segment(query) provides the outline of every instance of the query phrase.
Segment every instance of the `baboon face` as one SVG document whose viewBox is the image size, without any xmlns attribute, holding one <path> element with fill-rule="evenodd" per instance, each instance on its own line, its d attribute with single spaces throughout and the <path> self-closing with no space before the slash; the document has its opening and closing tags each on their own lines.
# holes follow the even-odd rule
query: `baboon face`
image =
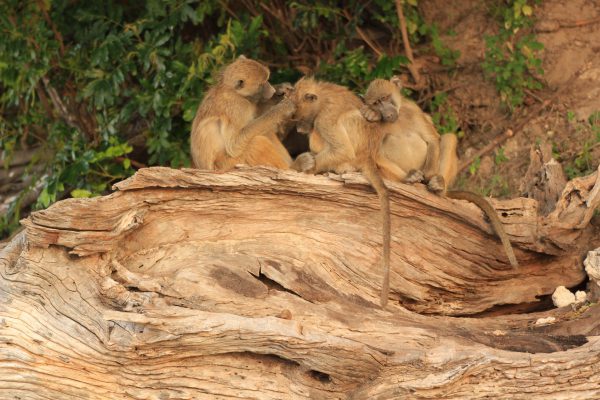
<svg viewBox="0 0 600 400">
<path fill-rule="evenodd" d="M 223 72 L 223 83 L 227 86 L 233 89 L 240 95 L 255 103 L 260 101 L 269 100 L 275 94 L 275 90 L 268 81 L 269 77 L 269 72 L 268 68 L 253 60 L 240 56 L 237 60 L 225 68 Z"/>
<path fill-rule="evenodd" d="M 399 97 L 394 95 L 398 91 L 398 87 L 392 82 L 380 79 L 375 79 L 369 86 L 364 96 L 364 100 L 367 105 L 381 113 L 382 118 L 381 122 L 394 122 L 398 119 Z"/>
<path fill-rule="evenodd" d="M 296 111 L 293 118 L 297 124 L 297 132 L 304 134 L 309 134 L 312 130 L 315 119 L 322 107 L 322 102 L 319 96 L 316 83 L 315 81 L 309 78 L 304 78 L 296 83 L 291 97 L 296 107 Z"/>
<path fill-rule="evenodd" d="M 286 82 L 275 85 L 274 89 L 275 91 L 274 96 L 280 98 L 286 97 L 290 96 L 294 89 L 293 85 L 289 82 Z"/>
</svg>

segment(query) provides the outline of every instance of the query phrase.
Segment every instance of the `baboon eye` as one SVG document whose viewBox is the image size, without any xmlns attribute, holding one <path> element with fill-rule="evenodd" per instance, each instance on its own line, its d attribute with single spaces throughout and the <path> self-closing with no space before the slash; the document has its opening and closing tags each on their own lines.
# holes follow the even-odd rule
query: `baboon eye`
<svg viewBox="0 0 600 400">
<path fill-rule="evenodd" d="M 304 98 L 306 101 L 313 102 L 317 99 L 317 95 L 310 93 L 306 93 L 304 96 Z"/>
<path fill-rule="evenodd" d="M 236 83 L 235 87 L 236 89 L 240 89 L 244 87 L 244 81 L 242 80 L 238 80 Z"/>
</svg>

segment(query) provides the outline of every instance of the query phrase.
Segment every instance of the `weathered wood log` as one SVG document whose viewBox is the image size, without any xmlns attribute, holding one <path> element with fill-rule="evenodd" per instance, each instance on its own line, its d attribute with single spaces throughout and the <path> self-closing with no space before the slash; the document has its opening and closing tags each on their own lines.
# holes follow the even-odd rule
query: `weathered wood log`
<svg viewBox="0 0 600 400">
<path fill-rule="evenodd" d="M 502 395 L 517 398 L 589 398 L 600 397 L 600 312 L 596 306 L 503 316 L 502 307 L 529 312 L 558 285 L 573 287 L 585 279 L 581 257 L 594 246 L 594 230 L 588 223 L 600 201 L 598 173 L 568 183 L 552 214 L 540 216 L 534 199 L 492 200 L 515 246 L 521 268 L 513 270 L 477 206 L 434 196 L 421 186 L 390 184 L 393 222 L 391 296 L 387 310 L 378 308 L 381 273 L 379 263 L 381 241 L 378 199 L 360 175 L 311 176 L 288 171 L 245 167 L 223 174 L 195 170 L 145 169 L 115 186 L 116 192 L 101 198 L 64 200 L 23 220 L 26 229 L 0 252 L 0 398 L 181 399 L 240 397 L 266 399 L 313 398 L 483 398 Z M 536 325 L 537 318 L 555 316 L 555 324 Z"/>
<path fill-rule="evenodd" d="M 544 216 L 554 210 L 556 204 L 567 181 L 561 164 L 554 159 L 552 155 L 552 143 L 532 144 L 530 151 L 530 164 L 520 187 L 521 196 L 535 199 L 538 203 L 538 209 Z"/>
</svg>

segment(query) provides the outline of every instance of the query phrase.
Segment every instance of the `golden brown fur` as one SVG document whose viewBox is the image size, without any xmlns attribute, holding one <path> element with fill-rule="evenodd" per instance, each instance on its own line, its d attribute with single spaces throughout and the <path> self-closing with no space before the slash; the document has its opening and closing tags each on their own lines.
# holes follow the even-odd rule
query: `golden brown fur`
<svg viewBox="0 0 600 400">
<path fill-rule="evenodd" d="M 377 79 L 371 82 L 364 96 L 365 104 L 361 111 L 366 119 L 372 122 L 379 121 L 386 134 L 382 148 L 380 163 L 384 177 L 398 181 L 409 178 L 420 170 L 427 180 L 451 179 L 449 177 L 439 176 L 440 148 L 440 136 L 435 129 L 430 119 L 415 103 L 401 95 L 397 81 L 389 81 L 381 79 Z"/>
<path fill-rule="evenodd" d="M 455 135 L 447 134 L 440 137 L 428 116 L 413 102 L 403 97 L 400 92 L 399 80 L 388 81 L 377 79 L 370 84 L 364 97 L 366 105 L 360 111 L 368 121 L 377 121 L 385 134 L 377 162 L 384 177 L 392 180 L 414 182 L 424 179 L 428 181 L 428 186 L 431 190 L 451 198 L 471 201 L 480 207 L 488 217 L 495 231 L 500 238 L 510 263 L 514 267 L 518 266 L 511 244 L 495 211 L 484 198 L 474 193 L 462 191 L 446 191 L 456 178 L 458 159 L 456 154 L 457 140 Z"/>
<path fill-rule="evenodd" d="M 192 125 L 191 142 L 191 150 L 193 165 L 198 168 L 213 170 L 228 170 L 236 164 L 265 165 L 281 168 L 290 168 L 291 158 L 277 137 L 279 126 L 294 113 L 294 105 L 290 100 L 284 100 L 259 116 L 258 104 L 270 99 L 276 91 L 268 82 L 269 69 L 259 63 L 241 56 L 237 60 L 225 67 L 214 86 L 209 89 L 198 109 Z"/>
<path fill-rule="evenodd" d="M 311 153 L 302 153 L 294 163 L 294 167 L 299 170 L 315 173 L 328 171 L 343 172 L 356 169 L 362 171 L 369 180 L 379 196 L 383 221 L 383 248 L 382 261 L 384 277 L 382 286 L 381 303 L 382 307 L 386 307 L 389 291 L 390 224 L 389 192 L 380 175 L 374 160 L 379 150 L 382 138 L 381 132 L 375 124 L 368 123 L 361 115 L 359 109 L 362 103 L 359 98 L 346 88 L 330 83 L 316 81 L 310 78 L 304 78 L 297 83 L 292 97 L 297 109 L 295 115 L 299 129 L 310 133 L 309 141 Z"/>
</svg>

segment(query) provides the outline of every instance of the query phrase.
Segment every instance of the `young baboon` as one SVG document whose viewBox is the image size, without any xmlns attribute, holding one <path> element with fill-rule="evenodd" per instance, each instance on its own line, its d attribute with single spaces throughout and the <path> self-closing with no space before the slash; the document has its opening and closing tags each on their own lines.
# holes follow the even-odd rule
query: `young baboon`
<svg viewBox="0 0 600 400">
<path fill-rule="evenodd" d="M 389 161 L 394 165 L 386 164 L 383 168 L 385 177 L 399 181 L 412 182 L 419 181 L 425 178 L 429 183 L 431 190 L 439 191 L 444 184 L 447 177 L 440 175 L 440 136 L 434 127 L 430 117 L 421 110 L 417 104 L 403 97 L 400 91 L 401 84 L 399 79 L 393 78 L 389 81 L 378 78 L 371 82 L 364 96 L 365 105 L 360 109 L 364 117 L 371 122 L 379 122 L 386 133 L 382 147 L 382 163 Z"/>
<path fill-rule="evenodd" d="M 308 136 L 304 134 L 300 134 L 297 130 L 295 121 L 290 119 L 281 124 L 277 132 L 277 136 L 288 152 L 290 156 L 295 157 L 304 152 L 308 151 L 309 147 L 308 140 Z M 266 112 L 284 99 L 290 96 L 293 90 L 293 85 L 288 82 L 278 84 L 274 85 L 275 93 L 269 100 L 260 102 L 258 115 L 260 116 Z"/>
<path fill-rule="evenodd" d="M 291 158 L 277 137 L 278 128 L 295 112 L 294 104 L 288 99 L 284 99 L 259 116 L 258 103 L 269 100 L 276 91 L 268 82 L 269 74 L 268 68 L 253 60 L 241 56 L 236 60 L 225 67 L 219 76 L 216 84 L 209 89 L 198 109 L 192 125 L 191 140 L 191 150 L 193 165 L 197 168 L 213 170 L 229 170 L 236 164 L 265 165 L 286 169 L 291 165 Z"/>
<path fill-rule="evenodd" d="M 510 241 L 494 209 L 485 198 L 474 193 L 465 191 L 448 191 L 447 189 L 456 178 L 458 159 L 456 154 L 457 140 L 455 135 L 446 134 L 440 137 L 431 120 L 415 103 L 403 97 L 400 91 L 400 80 L 394 78 L 390 81 L 378 79 L 371 82 L 364 97 L 366 105 L 361 108 L 361 112 L 366 119 L 373 122 L 378 121 L 385 134 L 378 160 L 384 176 L 397 181 L 412 182 L 427 180 L 429 189 L 450 198 L 470 201 L 480 207 L 488 217 L 494 230 L 500 239 L 511 265 L 516 268 L 518 264 Z"/>
<path fill-rule="evenodd" d="M 362 103 L 359 98 L 346 88 L 331 83 L 315 81 L 311 78 L 303 78 L 295 86 L 292 98 L 296 106 L 295 118 L 300 132 L 309 133 L 310 152 L 299 155 L 293 165 L 297 170 L 314 173 L 329 171 L 341 172 L 357 169 L 363 172 L 379 196 L 383 223 L 383 250 L 382 254 L 383 278 L 381 297 L 381 306 L 385 307 L 388 301 L 389 287 L 390 231 L 390 215 L 389 192 L 379 173 L 375 161 L 381 142 L 381 129 L 375 124 L 371 124 L 363 118 L 359 110 Z"/>
</svg>

